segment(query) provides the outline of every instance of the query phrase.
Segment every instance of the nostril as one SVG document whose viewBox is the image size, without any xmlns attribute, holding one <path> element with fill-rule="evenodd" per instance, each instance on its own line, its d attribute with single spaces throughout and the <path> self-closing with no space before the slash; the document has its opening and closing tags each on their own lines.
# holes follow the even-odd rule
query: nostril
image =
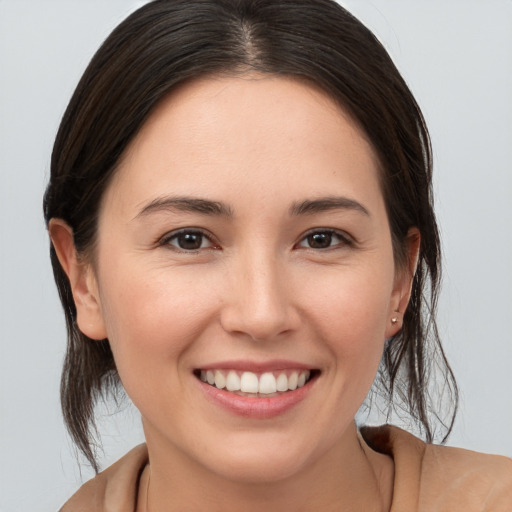
<svg viewBox="0 0 512 512">
<path fill-rule="evenodd" d="M 232 283 L 232 295 L 228 301 L 224 303 L 220 315 L 220 322 L 223 329 L 230 334 L 245 335 L 252 340 L 260 342 L 269 341 L 289 334 L 297 330 L 300 326 L 301 318 L 293 303 L 293 299 L 290 295 L 290 291 L 283 283 L 283 275 L 278 275 L 277 270 L 262 269 L 260 264 L 248 265 L 246 267 L 248 275 L 236 282 Z M 267 268 L 271 263 L 266 264 Z"/>
<path fill-rule="evenodd" d="M 247 311 L 235 310 L 234 306 L 232 310 L 224 311 L 221 317 L 221 325 L 225 331 L 233 335 L 244 336 L 253 341 L 260 342 L 272 341 L 292 334 L 298 327 L 298 319 L 295 319 L 293 312 L 287 311 L 277 311 L 266 313 L 259 311 Z"/>
</svg>

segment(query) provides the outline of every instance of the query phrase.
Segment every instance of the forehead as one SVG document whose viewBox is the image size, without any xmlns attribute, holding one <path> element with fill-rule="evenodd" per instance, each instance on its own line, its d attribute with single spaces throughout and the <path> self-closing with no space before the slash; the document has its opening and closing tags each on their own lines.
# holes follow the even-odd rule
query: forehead
<svg viewBox="0 0 512 512">
<path fill-rule="evenodd" d="M 329 195 L 333 180 L 343 181 L 343 192 L 350 195 L 354 188 L 375 188 L 378 178 L 378 163 L 375 153 L 360 129 L 335 101 L 316 87 L 292 78 L 253 74 L 239 77 L 211 77 L 194 80 L 175 90 L 159 104 L 128 148 L 110 188 L 133 200 L 144 201 L 160 187 L 162 194 L 188 195 L 192 192 L 205 197 L 227 193 L 263 192 L 269 194 L 286 191 L 290 195 L 302 196 L 307 188 L 314 194 Z"/>
</svg>

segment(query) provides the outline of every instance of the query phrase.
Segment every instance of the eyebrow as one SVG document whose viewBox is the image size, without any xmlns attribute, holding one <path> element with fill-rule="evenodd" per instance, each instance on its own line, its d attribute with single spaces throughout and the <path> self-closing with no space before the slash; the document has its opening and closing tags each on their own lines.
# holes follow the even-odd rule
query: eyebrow
<svg viewBox="0 0 512 512">
<path fill-rule="evenodd" d="M 168 196 L 154 199 L 144 206 L 134 218 L 140 218 L 155 213 L 165 211 L 173 211 L 198 213 L 204 215 L 210 215 L 228 217 L 233 217 L 232 209 L 227 205 L 221 202 L 198 198 L 188 197 L 166 197 Z M 295 216 L 313 214 L 337 209 L 357 211 L 367 216 L 370 216 L 369 212 L 362 204 L 350 198 L 334 196 L 329 196 L 311 200 L 306 200 L 294 203 L 290 208 L 290 215 Z"/>
<path fill-rule="evenodd" d="M 369 211 L 360 203 L 352 199 L 345 197 L 329 196 L 311 200 L 306 200 L 299 202 L 293 204 L 290 209 L 290 213 L 292 216 L 312 214 L 338 209 L 356 211 L 370 217 Z"/>
<path fill-rule="evenodd" d="M 173 211 L 199 213 L 205 215 L 211 215 L 229 217 L 234 216 L 230 207 L 221 202 L 198 198 L 184 197 L 162 197 L 154 200 L 145 205 L 136 216 L 135 218 L 143 217 L 153 213 L 165 211 Z"/>
</svg>

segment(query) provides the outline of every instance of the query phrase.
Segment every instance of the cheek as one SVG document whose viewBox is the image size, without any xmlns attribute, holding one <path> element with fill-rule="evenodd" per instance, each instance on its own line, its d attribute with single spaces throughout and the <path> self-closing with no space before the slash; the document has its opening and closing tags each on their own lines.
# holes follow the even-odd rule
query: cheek
<svg viewBox="0 0 512 512">
<path fill-rule="evenodd" d="M 385 323 L 388 313 L 392 292 L 392 285 L 393 267 L 388 271 L 384 268 L 388 265 L 376 264 L 373 269 L 355 268 L 340 269 L 322 277 L 321 281 L 317 278 L 316 292 L 309 297 L 315 304 L 315 308 L 318 312 L 318 316 L 326 327 L 336 326 L 344 331 L 349 327 L 357 340 L 357 332 L 361 335 L 360 340 L 365 339 L 365 334 L 377 329 L 384 334 L 385 328 Z"/>
<path fill-rule="evenodd" d="M 104 284 L 104 291 L 101 295 L 102 310 L 109 339 L 120 376 L 129 395 L 131 386 L 141 382 L 149 386 L 153 376 L 159 373 L 159 367 L 168 369 L 159 377 L 172 381 L 177 378 L 178 373 L 174 371 L 183 359 L 183 355 L 203 329 L 212 313 L 213 298 L 206 292 L 210 287 L 198 286 L 197 282 L 177 273 L 171 276 L 169 272 L 162 270 L 150 272 L 125 272 L 119 267 L 115 272 L 113 268 L 104 274 L 109 277 Z"/>
<path fill-rule="evenodd" d="M 392 288 L 391 273 L 382 263 L 371 271 L 349 269 L 340 271 L 337 275 L 325 280 L 321 293 L 315 294 L 314 308 L 310 302 L 310 315 L 313 311 L 315 315 L 314 322 L 321 338 L 325 340 L 332 354 L 342 378 L 349 380 L 345 377 L 350 374 L 353 383 L 372 381 L 380 361 L 384 345 Z"/>
</svg>

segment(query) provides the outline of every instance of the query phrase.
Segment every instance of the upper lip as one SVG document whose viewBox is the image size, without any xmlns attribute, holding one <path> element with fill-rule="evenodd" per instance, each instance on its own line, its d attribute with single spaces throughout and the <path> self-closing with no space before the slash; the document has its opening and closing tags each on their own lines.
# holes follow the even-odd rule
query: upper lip
<svg viewBox="0 0 512 512">
<path fill-rule="evenodd" d="M 232 360 L 220 361 L 203 365 L 197 368 L 199 370 L 230 369 L 242 371 L 249 371 L 255 373 L 260 373 L 284 370 L 311 370 L 315 369 L 312 365 L 290 360 L 277 359 L 275 360 L 262 361 L 244 360 Z"/>
</svg>

